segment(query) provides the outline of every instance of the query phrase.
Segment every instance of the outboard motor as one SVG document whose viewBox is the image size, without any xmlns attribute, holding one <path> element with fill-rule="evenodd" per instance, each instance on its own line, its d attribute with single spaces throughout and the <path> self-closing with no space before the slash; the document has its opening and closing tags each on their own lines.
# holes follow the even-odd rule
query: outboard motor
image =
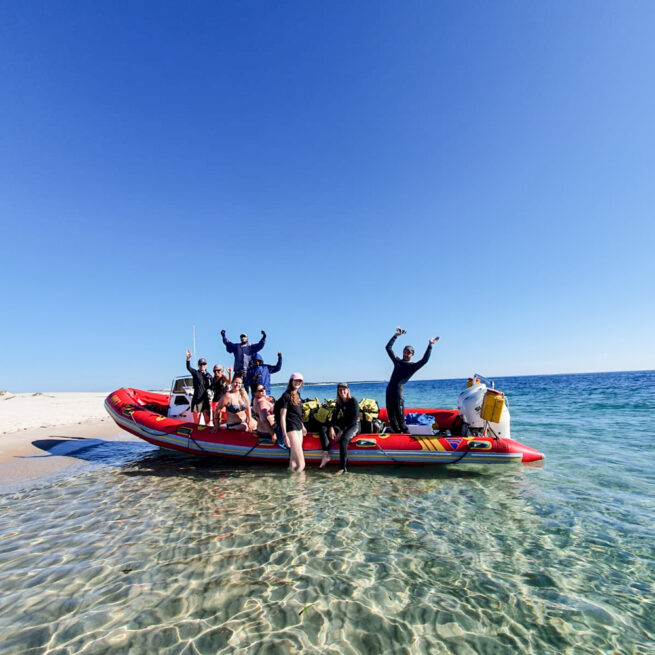
<svg viewBox="0 0 655 655">
<path fill-rule="evenodd" d="M 510 438 L 510 415 L 504 394 L 493 389 L 493 382 L 477 375 L 473 378 L 469 378 L 466 389 L 459 395 L 457 403 L 459 414 L 464 424 L 462 431 L 462 436 L 481 436 L 491 432 L 491 436 L 498 438 Z"/>
</svg>

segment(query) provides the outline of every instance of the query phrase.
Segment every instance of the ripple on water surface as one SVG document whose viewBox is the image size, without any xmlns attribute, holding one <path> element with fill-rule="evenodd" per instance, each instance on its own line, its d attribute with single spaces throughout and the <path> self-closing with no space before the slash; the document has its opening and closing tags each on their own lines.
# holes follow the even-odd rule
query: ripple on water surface
<svg viewBox="0 0 655 655">
<path fill-rule="evenodd" d="M 653 502 L 646 490 L 653 476 L 644 460 L 629 452 L 617 455 L 635 469 L 632 475 L 619 475 L 601 447 L 586 459 L 561 449 L 563 438 L 549 422 L 519 413 L 518 418 L 541 436 L 524 441 L 551 452 L 546 468 L 511 467 L 470 469 L 359 469 L 345 477 L 310 469 L 305 476 L 291 476 L 280 468 L 237 467 L 136 447 L 112 462 L 107 455 L 84 472 L 0 497 L 0 653 L 93 653 L 118 652 L 205 653 L 495 653 L 650 653 L 655 636 Z M 582 441 L 591 433 L 577 424 Z"/>
</svg>

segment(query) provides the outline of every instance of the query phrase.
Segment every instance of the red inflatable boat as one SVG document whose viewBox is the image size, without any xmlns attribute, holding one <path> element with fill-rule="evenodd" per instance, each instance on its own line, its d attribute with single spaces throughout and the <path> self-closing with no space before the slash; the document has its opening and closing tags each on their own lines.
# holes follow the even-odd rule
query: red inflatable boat
<svg viewBox="0 0 655 655">
<path fill-rule="evenodd" d="M 122 388 L 110 394 L 105 401 L 105 407 L 118 426 L 154 445 L 188 453 L 247 461 L 288 463 L 288 451 L 281 449 L 268 438 L 259 437 L 255 434 L 221 429 L 214 431 L 208 427 L 169 417 L 169 394 L 148 392 L 130 388 Z M 350 442 L 348 456 L 349 465 L 409 464 L 434 465 L 469 463 L 485 464 L 526 463 L 542 460 L 544 454 L 509 438 L 497 438 L 491 434 L 487 436 L 440 436 L 453 428 L 459 413 L 457 409 L 407 409 L 406 413 L 425 414 L 431 416 L 439 429 L 438 434 L 359 434 Z M 319 464 L 322 454 L 319 438 L 314 434 L 309 434 L 304 439 L 303 448 L 307 464 Z M 334 443 L 330 451 L 332 463 L 339 463 L 338 444 Z M 387 423 L 386 410 L 381 408 L 379 418 Z"/>
</svg>

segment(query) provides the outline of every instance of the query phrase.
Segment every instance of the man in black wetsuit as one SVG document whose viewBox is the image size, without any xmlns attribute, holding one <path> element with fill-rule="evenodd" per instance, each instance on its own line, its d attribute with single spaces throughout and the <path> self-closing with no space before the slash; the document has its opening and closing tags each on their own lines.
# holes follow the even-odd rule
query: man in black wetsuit
<svg viewBox="0 0 655 655">
<path fill-rule="evenodd" d="M 406 332 L 398 327 L 395 333 L 386 345 L 386 351 L 394 364 L 394 368 L 386 392 L 386 406 L 390 425 L 394 433 L 409 433 L 405 420 L 403 389 L 406 382 L 412 377 L 414 373 L 428 362 L 433 345 L 440 337 L 430 338 L 428 346 L 422 359 L 417 362 L 410 361 L 414 354 L 413 346 L 405 346 L 403 350 L 403 359 L 396 357 L 392 348 L 397 337 Z"/>
</svg>

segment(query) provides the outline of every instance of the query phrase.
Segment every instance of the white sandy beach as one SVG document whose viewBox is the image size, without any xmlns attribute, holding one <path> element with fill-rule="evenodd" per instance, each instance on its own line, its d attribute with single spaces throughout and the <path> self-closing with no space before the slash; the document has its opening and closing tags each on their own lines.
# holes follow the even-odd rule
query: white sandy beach
<svg viewBox="0 0 655 655">
<path fill-rule="evenodd" d="M 46 439 L 79 440 L 81 448 L 85 439 L 101 439 L 111 441 L 137 440 L 137 438 L 119 429 L 109 416 L 104 408 L 105 393 L 74 392 L 38 393 L 13 394 L 6 392 L 0 395 L 0 487 L 36 479 L 71 466 L 78 462 L 74 455 L 74 443 L 58 450 L 67 454 L 50 454 L 37 446 L 39 442 Z"/>
<path fill-rule="evenodd" d="M 42 393 L 31 393 L 13 394 L 5 391 L 0 397 L 0 435 L 29 429 L 53 427 L 61 425 L 88 423 L 99 421 L 108 417 L 103 404 L 108 393 L 72 392 Z"/>
</svg>

